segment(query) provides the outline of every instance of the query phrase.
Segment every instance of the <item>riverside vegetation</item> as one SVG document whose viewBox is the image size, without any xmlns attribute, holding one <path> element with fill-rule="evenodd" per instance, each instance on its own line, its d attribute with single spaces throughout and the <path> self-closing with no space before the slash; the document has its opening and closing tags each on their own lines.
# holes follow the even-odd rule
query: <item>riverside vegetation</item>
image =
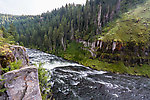
<svg viewBox="0 0 150 100">
<path fill-rule="evenodd" d="M 7 88 L 5 88 L 4 83 L 5 85 L 5 80 L 3 76 L 6 73 L 10 71 L 16 70 L 21 68 L 23 66 L 22 64 L 22 60 L 17 59 L 17 62 L 14 58 L 14 54 L 13 56 L 12 51 L 10 48 L 12 44 L 13 45 L 15 44 L 14 37 L 12 34 L 6 32 L 5 28 L 3 26 L 0 31 L 0 96 L 1 96 L 6 92 Z M 51 88 L 50 90 L 51 87 L 47 80 L 49 78 L 45 75 L 47 75 L 47 70 L 46 72 L 44 68 L 42 68 L 42 64 L 40 63 L 38 67 L 38 74 L 39 82 L 42 98 L 44 100 L 46 100 L 48 96 L 49 98 L 52 97 L 51 90 L 50 92 Z M 7 57 L 4 59 L 2 58 Z"/>
<path fill-rule="evenodd" d="M 129 74 L 134 75 L 141 75 L 145 76 L 150 77 L 150 57 L 149 53 L 150 49 L 150 24 L 149 12 L 150 10 L 150 0 L 87 0 L 86 5 L 81 5 L 69 4 L 62 8 L 56 9 L 51 12 L 44 13 L 40 15 L 34 16 L 17 16 L 0 14 L 1 20 L 2 29 L 4 29 L 3 26 L 8 29 L 8 32 L 12 34 L 17 42 L 27 47 L 38 49 L 50 53 L 60 56 L 66 59 L 71 60 L 98 70 L 103 70 L 112 72 L 117 73 Z"/>
<path fill-rule="evenodd" d="M 41 63 L 39 63 L 38 67 L 38 71 L 39 83 L 42 97 L 42 100 L 49 100 L 54 100 L 54 98 L 52 99 L 52 97 L 51 84 L 48 82 L 49 78 L 48 71 L 45 71 L 47 70 L 42 67 L 44 65 Z"/>
<path fill-rule="evenodd" d="M 8 59 L 3 60 L 3 59 L 0 58 L 0 73 L 1 79 L 0 77 L 0 82 L 2 82 L 3 84 L 1 84 L 0 89 L 0 96 L 1 94 L 2 93 L 6 91 L 6 87 L 5 89 L 4 85 L 5 84 L 1 81 L 5 81 L 4 80 L 1 75 L 2 75 L 7 72 L 12 70 L 19 69 L 19 68 L 21 65 L 21 61 L 15 62 L 17 61 L 10 61 L 12 60 L 10 55 L 8 58 Z M 9 33 L 4 33 L 5 30 L 1 31 L 3 30 L 0 30 L 0 56 L 3 56 L 11 52 L 12 52 L 9 48 L 8 42 L 9 43 L 14 43 L 13 39 L 13 35 L 12 37 L 11 35 L 6 38 L 2 37 L 5 35 L 3 34 L 7 34 Z M 6 67 L 9 65 L 10 65 L 10 67 Z M 4 29 L 3 27 L 2 29 Z"/>
</svg>

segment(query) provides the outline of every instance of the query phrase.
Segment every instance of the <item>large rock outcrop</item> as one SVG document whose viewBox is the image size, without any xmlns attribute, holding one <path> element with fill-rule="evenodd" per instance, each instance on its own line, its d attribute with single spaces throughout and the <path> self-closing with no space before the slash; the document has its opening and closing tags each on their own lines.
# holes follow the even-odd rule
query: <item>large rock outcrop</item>
<svg viewBox="0 0 150 100">
<path fill-rule="evenodd" d="M 3 75 L 5 80 L 5 85 L 4 83 L 5 88 L 7 88 L 6 92 L 8 96 L 7 99 L 10 100 L 42 100 L 40 92 L 38 76 L 38 71 L 36 67 L 24 67 L 26 68 L 22 68 L 18 70 L 14 70 L 6 73 Z"/>
<path fill-rule="evenodd" d="M 21 60 L 22 62 L 22 66 L 29 65 L 29 58 L 26 52 L 26 49 L 25 48 L 21 46 L 12 45 L 11 44 L 10 49 L 12 51 L 12 55 L 13 54 L 16 61 Z"/>
<path fill-rule="evenodd" d="M 5 44 L 1 46 L 0 47 L 0 68 L 5 68 L 9 66 L 11 62 L 17 61 L 16 62 L 20 60 L 21 60 L 22 63 L 20 67 L 25 67 L 23 66 L 29 65 L 29 58 L 24 47 L 20 46 Z M 2 74 L 2 70 L 0 70 L 0 74 Z"/>
<path fill-rule="evenodd" d="M 38 71 L 36 67 L 29 67 L 29 58 L 24 47 L 20 46 L 5 44 L 4 44 L 0 46 L 0 79 L 1 79 L 5 81 L 0 81 L 0 89 L 4 89 L 5 87 L 6 91 L 5 92 L 1 92 L 0 95 L 0 100 L 42 100 L 41 94 L 40 92 L 38 76 Z M 11 69 L 10 63 L 12 62 L 16 62 L 20 61 L 21 59 L 21 65 L 19 65 L 21 69 L 11 71 L 7 72 L 8 71 L 3 71 L 2 68 L 6 68 L 8 67 Z M 3 77 L 3 78 L 1 77 L 2 75 Z M 6 72 L 8 73 L 5 73 Z"/>
</svg>

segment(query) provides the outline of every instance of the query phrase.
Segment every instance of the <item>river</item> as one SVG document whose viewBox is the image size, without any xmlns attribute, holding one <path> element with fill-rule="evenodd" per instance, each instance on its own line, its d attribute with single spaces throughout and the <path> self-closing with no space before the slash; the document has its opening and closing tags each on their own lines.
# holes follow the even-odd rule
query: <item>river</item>
<svg viewBox="0 0 150 100">
<path fill-rule="evenodd" d="M 55 100 L 150 100 L 150 78 L 143 77 L 139 76 L 133 76 L 118 74 L 111 73 L 103 71 L 97 71 L 87 67 L 85 67 L 76 63 L 70 62 L 54 55 L 49 54 L 36 50 L 31 49 L 27 49 L 28 54 L 30 59 L 30 63 L 37 63 L 41 62 L 45 63 L 43 67 L 48 70 L 51 74 L 51 78 L 49 81 L 52 85 L 52 89 L 54 96 Z"/>
</svg>

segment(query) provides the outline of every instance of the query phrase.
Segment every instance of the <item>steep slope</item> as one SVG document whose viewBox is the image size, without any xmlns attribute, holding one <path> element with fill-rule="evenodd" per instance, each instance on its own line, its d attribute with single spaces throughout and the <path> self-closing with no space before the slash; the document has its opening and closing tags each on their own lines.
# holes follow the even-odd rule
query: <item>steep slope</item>
<svg viewBox="0 0 150 100">
<path fill-rule="evenodd" d="M 150 74 L 149 70 L 150 66 L 150 18 L 149 14 L 150 8 L 150 0 L 141 5 L 138 5 L 136 9 L 133 9 L 126 13 L 122 14 L 121 18 L 118 19 L 106 25 L 102 32 L 102 35 L 97 35 L 97 39 L 90 46 L 89 50 L 93 50 L 91 51 L 96 54 L 94 60 L 90 60 L 82 61 L 86 66 L 90 66 L 93 68 L 101 70 L 108 70 L 114 72 L 127 73 L 136 75 L 140 75 L 149 76 Z M 99 66 L 104 66 L 102 67 Z"/>
<path fill-rule="evenodd" d="M 103 34 L 106 35 L 102 38 L 106 38 L 103 40 L 105 40 L 109 39 L 107 40 L 117 39 L 117 38 L 123 41 L 132 41 L 130 40 L 134 39 L 134 41 L 139 42 L 143 41 L 148 42 L 149 40 L 149 28 L 150 18 L 149 14 L 150 16 L 149 10 L 150 12 L 150 1 L 148 0 L 146 3 L 138 6 L 137 7 L 136 9 L 130 10 L 130 11 L 123 14 L 122 14 L 121 18 L 117 20 L 112 23 L 109 23 L 103 31 Z"/>
<path fill-rule="evenodd" d="M 144 4 L 140 5 L 135 9 L 131 10 L 128 12 L 122 15 L 121 18 L 107 25 L 104 29 L 102 34 L 103 34 L 103 36 L 101 35 L 97 36 L 99 37 L 98 39 L 99 41 L 107 43 L 106 46 L 110 51 L 114 52 L 118 52 L 119 55 L 121 51 L 126 52 L 127 59 L 132 58 L 133 55 L 134 57 L 134 58 L 149 59 L 150 38 L 150 24 L 149 26 L 150 20 L 149 12 L 150 6 L 150 2 L 149 0 Z M 140 62 L 142 61 L 138 61 L 136 62 Z M 133 63 L 135 64 L 134 60 Z M 144 57 L 147 56 L 146 58 Z"/>
<path fill-rule="evenodd" d="M 100 70 L 105 70 L 113 72 L 126 73 L 137 75 L 142 75 L 150 77 L 149 67 L 150 63 L 150 57 L 149 53 L 150 49 L 149 37 L 150 33 L 149 27 L 149 10 L 150 0 L 91 0 L 87 1 L 85 5 L 78 5 L 70 4 L 63 7 L 59 9 L 56 9 L 51 12 L 43 13 L 43 14 L 30 19 L 30 18 L 24 20 L 14 21 L 13 22 L 16 27 L 17 31 L 19 34 L 19 42 L 24 44 L 25 46 L 38 49 L 61 56 L 66 59 L 75 61 L 87 66 Z"/>
<path fill-rule="evenodd" d="M 59 53 L 59 55 L 67 59 L 76 61 L 86 66 L 90 66 L 92 68 L 100 70 L 105 70 L 113 72 L 126 73 L 136 75 L 140 75 L 149 76 L 150 78 L 150 70 L 149 72 L 150 64 L 150 25 L 149 14 L 150 0 L 149 0 L 144 3 L 140 5 L 137 5 L 137 7 L 127 12 L 122 14 L 120 17 L 104 26 L 102 32 L 102 34 L 96 35 L 92 42 L 81 40 L 79 42 L 84 45 L 78 45 L 74 43 L 70 44 L 66 51 L 67 52 Z M 91 51 L 88 54 L 87 51 Z M 83 50 L 80 49 L 81 46 Z M 92 55 L 93 57 L 90 56 Z"/>
<path fill-rule="evenodd" d="M 104 26 L 109 22 L 116 18 L 118 18 L 119 13 L 120 13 L 124 12 L 128 10 L 128 8 L 132 8 L 136 7 L 137 4 L 142 3 L 146 0 L 87 0 L 86 4 L 84 5 L 76 5 L 72 4 L 66 5 L 66 6 L 59 9 L 56 9 L 51 12 L 43 13 L 42 15 L 38 16 L 10 16 L 6 15 L 6 18 L 4 16 L 4 19 L 8 19 L 8 21 L 4 21 L 3 18 L 1 23 L 8 27 L 7 23 L 12 22 L 13 22 L 16 27 L 17 31 L 19 34 L 20 39 L 19 40 L 20 44 L 21 42 L 26 46 L 36 48 L 38 48 L 42 50 L 50 52 L 57 53 L 62 50 L 66 50 L 68 44 L 74 40 L 80 41 L 79 40 L 91 41 L 94 36 L 98 34 L 101 34 L 101 32 Z"/>
</svg>

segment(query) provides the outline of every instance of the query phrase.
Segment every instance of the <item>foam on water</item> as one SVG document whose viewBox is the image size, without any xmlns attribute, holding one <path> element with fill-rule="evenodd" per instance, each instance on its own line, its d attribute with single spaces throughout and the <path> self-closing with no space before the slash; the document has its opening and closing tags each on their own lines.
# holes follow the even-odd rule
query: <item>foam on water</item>
<svg viewBox="0 0 150 100">
<path fill-rule="evenodd" d="M 150 100 L 150 79 L 148 78 L 137 76 L 132 76 L 120 74 L 116 74 L 103 71 L 97 71 L 79 64 L 67 61 L 54 55 L 49 54 L 36 50 L 29 49 L 27 50 L 29 55 L 31 64 L 35 63 L 36 64 L 40 63 L 38 62 L 46 63 L 42 66 L 50 72 L 51 77 L 49 81 L 50 82 L 52 87 L 53 87 L 54 97 L 58 100 L 99 100 L 99 98 L 103 98 L 100 100 L 128 100 L 126 99 L 133 100 Z M 62 99 L 58 98 L 61 97 Z"/>
<path fill-rule="evenodd" d="M 52 63 L 45 63 L 43 66 L 43 68 L 50 70 L 55 68 L 58 67 L 72 66 L 83 66 L 75 63 L 71 63 L 59 62 L 54 62 Z"/>
</svg>

